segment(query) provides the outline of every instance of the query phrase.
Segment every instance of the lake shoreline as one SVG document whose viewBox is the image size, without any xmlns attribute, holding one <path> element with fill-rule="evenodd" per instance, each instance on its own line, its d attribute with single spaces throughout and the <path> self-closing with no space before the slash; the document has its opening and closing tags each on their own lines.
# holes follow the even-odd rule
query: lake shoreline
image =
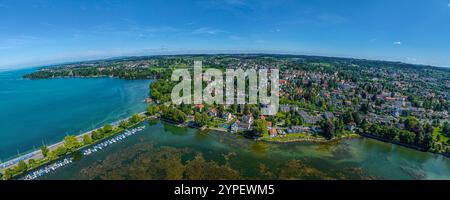
<svg viewBox="0 0 450 200">
<path fill-rule="evenodd" d="M 406 148 L 411 149 L 418 151 L 418 149 L 411 148 L 400 144 L 396 144 L 378 139 L 373 137 L 367 137 L 363 135 L 354 136 L 353 134 L 345 137 L 335 138 L 328 140 L 322 140 L 300 139 L 294 139 L 286 141 L 269 141 L 262 139 L 257 139 L 254 141 L 260 141 L 265 143 L 278 144 L 282 145 L 285 144 L 337 144 L 342 141 L 355 139 L 360 138 L 366 138 L 371 139 L 385 143 L 390 144 L 398 145 Z M 48 161 L 37 166 L 32 169 L 20 174 L 16 175 L 14 179 L 21 177 L 25 174 L 32 171 L 52 164 L 61 160 L 69 157 L 78 151 L 82 149 L 90 147 L 96 144 L 106 140 L 109 138 L 114 137 L 115 133 L 114 135 L 102 139 L 91 144 L 87 145 L 81 147 L 75 151 L 67 154 L 54 160 Z M 179 127 L 186 127 L 180 125 L 161 118 L 156 116 L 146 116 L 144 112 L 138 114 L 145 116 L 144 120 L 133 126 L 136 126 L 148 120 L 156 120 L 163 123 L 167 123 L 174 126 Z M 223 133 L 232 134 L 225 129 L 221 128 L 207 128 L 203 131 L 211 131 Z M 201 127 L 195 128 L 189 127 L 197 130 L 202 130 Z M 83 134 L 76 136 L 81 138 Z M 448 157 L 448 156 L 442 154 L 438 154 L 443 156 Z M 435 154 L 437 153 L 429 152 L 427 152 Z M 425 152 L 427 151 L 419 151 L 421 152 Z M 244 140 L 249 140 L 248 138 Z"/>
<path fill-rule="evenodd" d="M 15 167 L 21 161 L 27 162 L 32 159 L 35 160 L 40 160 L 45 158 L 45 157 L 40 149 L 26 154 L 21 156 L 15 157 L 7 161 L 0 164 L 1 165 L 6 165 L 0 168 L 0 172 L 3 173 L 8 169 Z M 112 134 L 111 136 L 98 140 L 91 144 L 84 145 L 80 147 L 73 152 L 68 153 L 67 156 L 81 149 L 89 147 L 116 135 L 124 130 Z M 75 136 L 81 143 L 85 135 L 91 135 L 95 131 L 103 128 L 101 127 L 83 133 Z M 59 147 L 64 146 L 64 140 L 63 140 L 56 143 L 52 144 L 47 147 L 49 151 L 55 150 Z M 36 166 L 31 169 L 32 170 L 42 167 L 50 163 L 53 163 L 61 158 L 56 158 L 55 160 L 51 160 L 43 162 Z M 131 128 L 141 123 L 147 119 L 146 112 L 136 113 L 145 119 L 142 121 L 127 128 Z M 120 122 L 130 119 L 132 117 L 127 117 L 127 118 L 119 120 L 113 123 L 117 127 Z M 14 175 L 19 177 L 22 174 Z"/>
<path fill-rule="evenodd" d="M 329 144 L 345 140 L 348 140 L 357 138 L 361 138 L 362 136 L 355 134 L 356 135 L 351 135 L 337 138 L 333 138 L 329 140 L 325 139 L 315 138 L 297 138 L 289 139 L 285 141 L 279 140 L 273 140 L 261 139 L 257 140 L 260 141 L 270 143 L 286 144 L 293 143 L 305 143 L 324 144 Z"/>
</svg>

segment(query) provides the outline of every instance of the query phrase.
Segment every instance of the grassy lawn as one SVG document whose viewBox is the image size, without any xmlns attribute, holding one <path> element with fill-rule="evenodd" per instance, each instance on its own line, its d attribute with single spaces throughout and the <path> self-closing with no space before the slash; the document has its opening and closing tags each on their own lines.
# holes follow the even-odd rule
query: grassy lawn
<svg viewBox="0 0 450 200">
<path fill-rule="evenodd" d="M 207 122 L 207 125 L 210 127 L 221 127 L 218 125 L 223 124 L 226 122 L 226 121 L 220 118 L 214 117 L 212 120 Z"/>
<path fill-rule="evenodd" d="M 312 136 L 308 134 L 303 133 L 299 133 L 297 134 L 286 134 L 286 136 L 284 137 L 276 137 L 270 138 L 269 135 L 264 135 L 262 140 L 269 141 L 286 142 L 297 140 L 305 139 L 316 140 L 321 140 L 325 138 L 318 136 L 319 137 Z"/>
<path fill-rule="evenodd" d="M 440 133 L 442 133 L 442 129 L 440 128 L 438 128 L 434 127 L 433 135 L 433 139 L 436 141 L 438 137 L 440 137 L 440 141 L 445 142 L 447 142 L 449 139 L 445 136 Z"/>
<path fill-rule="evenodd" d="M 278 137 L 270 138 L 269 135 L 265 135 L 261 138 L 266 141 L 279 142 L 286 142 L 300 140 L 313 140 L 320 141 L 325 140 L 327 139 L 321 136 L 315 136 L 305 133 L 298 133 L 294 134 L 286 134 L 286 136 L 284 137 Z M 350 131 L 344 131 L 344 133 L 336 137 L 335 139 L 346 138 L 354 138 L 359 137 L 359 135 Z"/>
</svg>

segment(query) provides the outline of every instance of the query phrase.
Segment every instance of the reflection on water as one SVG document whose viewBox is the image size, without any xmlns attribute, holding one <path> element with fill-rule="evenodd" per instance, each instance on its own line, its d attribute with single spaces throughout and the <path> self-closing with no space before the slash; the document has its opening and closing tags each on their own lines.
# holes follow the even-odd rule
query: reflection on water
<svg viewBox="0 0 450 200">
<path fill-rule="evenodd" d="M 254 142 L 251 146 L 252 153 L 253 152 L 257 154 L 261 154 L 263 155 L 267 153 L 268 149 L 268 144 L 264 142 Z"/>
<path fill-rule="evenodd" d="M 164 131 L 170 133 L 174 135 L 181 136 L 182 136 L 188 133 L 187 128 L 185 127 L 180 127 L 169 124 L 168 123 L 164 123 Z"/>
<path fill-rule="evenodd" d="M 151 121 L 145 130 L 132 137 L 97 154 L 79 159 L 71 165 L 49 176 L 44 179 L 113 179 L 117 180 L 130 179 L 207 179 L 343 179 L 450 179 L 450 160 L 441 156 L 416 151 L 368 139 L 354 139 L 332 144 L 277 144 L 252 141 L 241 136 L 228 133 L 214 132 L 205 132 L 188 128 L 182 128 L 157 121 Z"/>
<path fill-rule="evenodd" d="M 208 133 L 207 131 L 203 131 L 199 130 L 195 132 L 195 137 L 197 141 L 203 141 L 208 139 Z"/>
</svg>

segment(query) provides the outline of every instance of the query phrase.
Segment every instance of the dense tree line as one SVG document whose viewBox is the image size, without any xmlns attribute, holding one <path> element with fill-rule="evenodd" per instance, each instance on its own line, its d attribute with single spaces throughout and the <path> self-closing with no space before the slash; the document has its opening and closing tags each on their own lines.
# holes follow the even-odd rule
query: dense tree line
<svg viewBox="0 0 450 200">
<path fill-rule="evenodd" d="M 433 135 L 434 128 L 429 124 L 424 125 L 420 123 L 414 117 L 410 117 L 404 120 L 404 129 L 399 128 L 392 126 L 383 126 L 376 124 L 366 125 L 366 133 L 381 138 L 388 140 L 402 143 L 419 147 L 423 149 L 428 151 L 432 148 L 434 144 Z"/>
<path fill-rule="evenodd" d="M 161 111 L 161 116 L 164 120 L 165 119 L 179 123 L 183 123 L 187 120 L 187 116 L 185 113 L 178 109 L 174 107 L 168 106 L 162 106 L 160 107 Z"/>
</svg>

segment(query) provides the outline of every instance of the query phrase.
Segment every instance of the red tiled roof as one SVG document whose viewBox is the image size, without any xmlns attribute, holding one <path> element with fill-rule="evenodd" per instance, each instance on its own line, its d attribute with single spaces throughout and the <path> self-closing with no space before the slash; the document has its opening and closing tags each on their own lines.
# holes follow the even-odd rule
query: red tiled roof
<svg viewBox="0 0 450 200">
<path fill-rule="evenodd" d="M 272 135 L 277 134 L 277 130 L 275 129 L 270 129 L 269 133 Z"/>
</svg>

